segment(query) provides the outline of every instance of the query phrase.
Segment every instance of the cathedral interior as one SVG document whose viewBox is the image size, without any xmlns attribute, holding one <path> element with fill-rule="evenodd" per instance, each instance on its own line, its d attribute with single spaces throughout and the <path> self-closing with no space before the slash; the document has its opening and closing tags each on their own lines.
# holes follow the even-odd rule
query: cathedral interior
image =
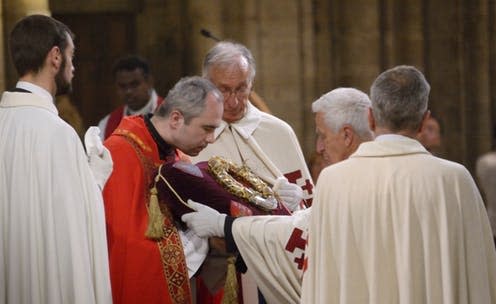
<svg viewBox="0 0 496 304">
<path fill-rule="evenodd" d="M 200 74 L 203 57 L 216 41 L 200 33 L 203 29 L 217 38 L 233 40 L 245 44 L 252 52 L 257 63 L 254 89 L 264 100 L 273 114 L 288 122 L 294 128 L 307 158 L 314 151 L 315 131 L 311 103 L 320 96 L 336 87 L 355 87 L 367 93 L 374 78 L 384 70 L 399 64 L 414 65 L 424 73 L 431 86 L 430 109 L 440 123 L 442 131 L 442 144 L 439 154 L 443 157 L 463 164 L 473 172 L 477 157 L 492 149 L 496 107 L 496 0 L 477 0 L 449 2 L 444 0 L 412 0 L 402 1 L 380 0 L 112 0 L 0 0 L 2 36 L 0 52 L 0 86 L 2 90 L 12 87 L 17 79 L 8 51 L 8 34 L 16 21 L 27 15 L 36 13 L 49 14 L 68 25 L 76 36 L 75 76 L 70 101 L 80 115 L 83 128 L 94 125 L 106 114 L 118 105 L 115 97 L 111 68 L 114 61 L 121 56 L 132 53 L 141 55 L 149 61 L 154 77 L 156 91 L 163 96 L 180 77 Z"/>
</svg>

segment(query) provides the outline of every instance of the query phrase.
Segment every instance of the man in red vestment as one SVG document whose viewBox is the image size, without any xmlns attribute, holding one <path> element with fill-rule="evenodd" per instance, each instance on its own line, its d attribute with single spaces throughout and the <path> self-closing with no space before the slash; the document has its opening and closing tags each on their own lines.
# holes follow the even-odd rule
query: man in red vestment
<svg viewBox="0 0 496 304">
<path fill-rule="evenodd" d="M 131 115 L 143 115 L 154 112 L 159 105 L 163 102 L 163 98 L 157 94 L 153 87 L 154 81 L 148 64 L 145 59 L 135 55 L 129 55 L 118 59 L 113 68 L 112 73 L 114 78 L 117 96 L 120 99 L 121 105 L 103 118 L 98 125 L 102 139 L 108 138 L 119 124 L 123 117 Z"/>
<path fill-rule="evenodd" d="M 189 279 L 199 267 L 205 255 L 199 257 L 194 253 L 203 247 L 206 255 L 208 245 L 200 243 L 200 239 L 177 229 L 168 209 L 163 205 L 150 200 L 149 190 L 158 167 L 162 163 L 173 162 L 181 157 L 179 150 L 190 156 L 195 156 L 210 143 L 214 140 L 214 129 L 220 125 L 223 109 L 223 95 L 207 80 L 197 77 L 181 79 L 167 95 L 167 102 L 159 106 L 153 115 L 124 117 L 117 128 L 104 144 L 110 150 L 114 163 L 114 169 L 104 189 L 104 195 L 109 253 L 113 303 L 191 303 Z M 185 250 L 189 245 L 190 253 Z"/>
</svg>

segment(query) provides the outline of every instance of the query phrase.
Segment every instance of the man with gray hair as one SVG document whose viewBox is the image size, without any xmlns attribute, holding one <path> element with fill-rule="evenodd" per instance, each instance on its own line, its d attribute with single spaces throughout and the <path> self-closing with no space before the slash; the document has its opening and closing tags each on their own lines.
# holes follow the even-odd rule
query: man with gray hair
<svg viewBox="0 0 496 304">
<path fill-rule="evenodd" d="M 227 251 L 240 253 L 247 267 L 252 273 L 259 287 L 268 303 L 298 303 L 300 298 L 301 282 L 304 266 L 304 253 L 307 235 L 308 219 L 312 207 L 296 212 L 291 216 L 256 216 L 232 218 L 218 212 L 201 204 L 192 202 L 198 212 L 186 214 L 182 218 L 193 231 L 203 237 L 225 237 Z M 372 139 L 372 134 L 367 123 L 367 117 L 370 106 L 370 101 L 367 95 L 360 91 L 352 88 L 338 88 L 324 95 L 312 104 L 312 109 L 315 114 L 317 138 L 317 152 L 323 154 L 328 164 L 339 162 L 349 157 L 361 143 Z"/>
<path fill-rule="evenodd" d="M 369 114 L 369 124 L 377 136 L 374 141 L 363 143 L 349 159 L 322 170 L 310 219 L 306 266 L 303 281 L 301 303 L 496 303 L 496 257 L 488 218 L 478 190 L 470 174 L 462 165 L 433 156 L 414 138 L 429 116 L 428 105 L 429 85 L 420 71 L 410 66 L 399 66 L 386 71 L 377 77 L 371 88 L 372 109 Z"/>
<path fill-rule="evenodd" d="M 165 204 L 158 205 L 157 193 L 149 190 L 158 167 L 163 164 L 187 158 L 184 154 L 195 156 L 210 143 L 214 142 L 214 130 L 220 125 L 223 108 L 223 96 L 211 82 L 201 77 L 188 77 L 180 80 L 168 93 L 166 103 L 162 103 L 152 115 L 124 117 L 118 127 L 104 143 L 111 153 L 114 161 L 114 169 L 103 191 L 104 196 L 113 302 L 120 303 L 192 303 L 189 280 L 202 263 L 208 250 L 208 243 L 188 231 L 180 231 L 175 225 Z"/>
<path fill-rule="evenodd" d="M 230 160 L 239 165 L 245 164 L 256 174 L 264 180 L 268 181 L 290 211 L 297 210 L 312 203 L 313 183 L 297 138 L 290 125 L 278 118 L 259 110 L 249 101 L 256 72 L 256 64 L 251 52 L 242 44 L 224 41 L 216 44 L 207 54 L 203 63 L 203 76 L 213 82 L 222 93 L 224 97 L 224 107 L 223 120 L 220 127 L 215 132 L 215 142 L 202 151 L 197 157 L 193 158 L 193 162 L 206 161 L 215 156 L 220 156 Z M 243 288 L 245 294 L 256 295 L 256 288 L 245 276 Z M 209 279 L 207 283 L 214 282 L 213 273 L 225 274 L 225 263 L 218 270 L 208 271 Z M 200 293 L 203 289 L 200 281 L 199 286 Z M 200 297 L 208 296 L 201 292 Z M 208 268 L 203 266 L 205 273 Z M 218 258 L 216 262 L 222 261 Z"/>
<path fill-rule="evenodd" d="M 218 42 L 206 55 L 203 66 L 203 76 L 213 82 L 224 96 L 224 107 L 223 120 L 220 127 L 215 132 L 216 142 L 205 149 L 193 161 L 204 161 L 213 156 L 222 156 L 238 164 L 245 164 L 261 177 L 274 182 L 279 178 L 276 191 L 291 210 L 299 209 L 303 200 L 310 200 L 313 186 L 300 146 L 292 128 L 285 122 L 269 114 L 260 111 L 250 103 L 249 98 L 251 92 L 256 71 L 255 61 L 250 51 L 241 44 L 229 42 Z"/>
</svg>

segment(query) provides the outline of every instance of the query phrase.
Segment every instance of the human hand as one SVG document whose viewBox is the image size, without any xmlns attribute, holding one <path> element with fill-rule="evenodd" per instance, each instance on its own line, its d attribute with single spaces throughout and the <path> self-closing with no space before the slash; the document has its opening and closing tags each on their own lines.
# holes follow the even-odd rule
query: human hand
<svg viewBox="0 0 496 304">
<path fill-rule="evenodd" d="M 195 202 L 191 200 L 188 200 L 188 204 L 197 212 L 193 212 L 182 215 L 181 220 L 186 223 L 189 229 L 193 230 L 198 236 L 203 237 L 210 237 L 214 236 L 219 237 L 224 237 L 224 229 L 226 214 L 222 214 L 214 209 L 202 204 Z"/>
<path fill-rule="evenodd" d="M 276 192 L 290 210 L 291 211 L 299 210 L 298 209 L 303 198 L 303 191 L 300 186 L 289 182 L 285 177 L 281 176 L 276 181 L 273 187 L 273 191 Z"/>
<path fill-rule="evenodd" d="M 89 165 L 95 180 L 99 187 L 103 189 L 112 171 L 113 167 L 113 163 L 110 152 L 107 148 L 103 146 L 101 139 L 99 135 L 100 131 L 97 127 L 90 127 L 85 134 L 84 139 Z"/>
</svg>

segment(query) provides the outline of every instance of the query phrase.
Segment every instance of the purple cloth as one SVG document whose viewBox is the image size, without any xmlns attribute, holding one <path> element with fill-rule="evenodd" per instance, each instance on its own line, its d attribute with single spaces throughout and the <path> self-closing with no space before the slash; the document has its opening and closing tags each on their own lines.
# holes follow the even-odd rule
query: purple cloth
<svg viewBox="0 0 496 304">
<path fill-rule="evenodd" d="M 178 162 L 166 164 L 162 166 L 160 173 L 169 183 L 176 192 L 185 202 L 189 199 L 209 206 L 220 212 L 233 216 L 252 215 L 265 215 L 269 214 L 278 215 L 289 215 L 289 212 L 279 203 L 277 208 L 269 212 L 265 211 L 246 201 L 231 194 L 221 186 L 209 172 L 207 162 L 201 162 L 195 165 L 179 161 Z M 179 201 L 179 200 L 162 179 L 157 182 L 157 188 L 160 201 L 165 202 L 169 209 L 175 219 L 180 221 L 181 215 L 193 211 Z"/>
</svg>

